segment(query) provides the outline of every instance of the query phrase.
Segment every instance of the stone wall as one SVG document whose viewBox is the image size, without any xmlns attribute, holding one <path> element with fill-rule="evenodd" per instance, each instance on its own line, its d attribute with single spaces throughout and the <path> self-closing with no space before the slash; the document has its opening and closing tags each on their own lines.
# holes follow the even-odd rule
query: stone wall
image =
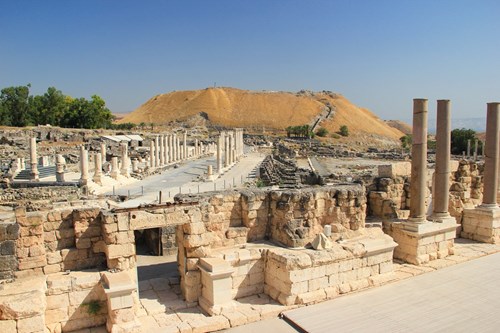
<svg viewBox="0 0 500 333">
<path fill-rule="evenodd" d="M 403 219 L 408 217 L 410 205 L 410 169 L 402 164 L 409 164 L 409 162 L 398 162 L 391 165 L 381 166 L 379 170 L 380 177 L 375 179 L 374 183 L 368 186 L 368 193 L 367 198 L 368 204 L 367 215 L 387 220 L 397 218 Z M 453 161 L 450 166 L 452 171 L 450 177 L 449 212 L 451 216 L 455 217 L 458 224 L 461 224 L 464 209 L 471 208 L 481 203 L 482 199 L 482 177 L 484 164 L 465 160 Z M 432 174 L 428 175 L 428 188 L 432 189 Z M 430 197 L 431 191 L 427 190 L 427 207 L 431 201 Z"/>
<path fill-rule="evenodd" d="M 52 274 L 47 277 L 46 299 L 45 320 L 45 325 L 50 333 L 75 331 L 86 328 L 99 326 L 106 323 L 107 315 L 107 307 L 105 294 L 100 282 L 101 278 L 101 274 L 97 271 L 81 271 L 68 274 L 62 273 Z"/>
<path fill-rule="evenodd" d="M 307 250 L 295 251 L 287 249 L 270 249 L 266 251 L 265 270 L 265 292 L 274 299 L 285 305 L 314 303 L 335 297 L 338 295 L 365 288 L 372 285 L 376 285 L 379 275 L 393 272 L 393 250 L 396 245 L 389 236 L 384 235 L 380 229 L 373 228 L 367 237 L 357 242 L 338 244 L 333 244 L 333 248 L 323 251 Z"/>
<path fill-rule="evenodd" d="M 19 237 L 19 225 L 13 221 L 6 221 L 4 222 L 0 222 L 0 280 L 6 279 L 10 279 L 14 278 L 14 272 L 17 271 L 18 265 L 18 259 L 16 253 L 16 241 Z"/>
</svg>

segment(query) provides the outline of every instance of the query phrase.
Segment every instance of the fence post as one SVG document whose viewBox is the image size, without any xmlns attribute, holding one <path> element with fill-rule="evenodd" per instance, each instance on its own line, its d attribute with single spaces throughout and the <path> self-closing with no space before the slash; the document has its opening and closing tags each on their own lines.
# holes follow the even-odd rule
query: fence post
<svg viewBox="0 0 500 333">
<path fill-rule="evenodd" d="M 130 198 L 130 190 L 128 190 L 128 198 Z"/>
<path fill-rule="evenodd" d="M 115 196 L 115 187 L 113 184 L 113 196 Z"/>
<path fill-rule="evenodd" d="M 161 204 L 162 200 L 162 191 L 159 191 L 159 204 Z"/>
</svg>

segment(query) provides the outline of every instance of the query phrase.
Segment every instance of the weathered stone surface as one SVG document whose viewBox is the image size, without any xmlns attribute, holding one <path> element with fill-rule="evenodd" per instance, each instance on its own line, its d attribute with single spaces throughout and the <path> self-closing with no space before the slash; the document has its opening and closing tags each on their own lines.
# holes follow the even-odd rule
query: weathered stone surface
<svg viewBox="0 0 500 333">
<path fill-rule="evenodd" d="M 0 294 L 0 320 L 25 318 L 44 315 L 46 305 L 45 294 L 40 291 L 29 291 L 13 295 L 5 294 L 7 295 Z"/>
</svg>

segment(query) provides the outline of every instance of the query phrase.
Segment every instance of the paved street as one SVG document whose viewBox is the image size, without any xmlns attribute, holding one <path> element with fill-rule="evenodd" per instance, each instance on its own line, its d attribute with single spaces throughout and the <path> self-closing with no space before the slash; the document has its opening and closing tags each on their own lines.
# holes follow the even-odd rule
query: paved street
<svg viewBox="0 0 500 333">
<path fill-rule="evenodd" d="M 284 312 L 285 317 L 290 321 L 295 323 L 306 332 L 474 332 L 500 332 L 500 252 L 470 261 L 424 274 L 395 283 L 349 295 L 315 305 Z M 296 331 L 283 320 L 272 319 L 232 329 L 228 332 L 293 332 Z"/>
<path fill-rule="evenodd" d="M 119 205 L 123 207 L 133 207 L 142 204 L 155 202 L 158 198 L 159 191 L 162 191 L 162 202 L 169 201 L 178 193 L 191 193 L 206 192 L 216 190 L 221 190 L 225 188 L 239 187 L 247 181 L 247 177 L 253 178 L 256 168 L 264 158 L 264 155 L 256 152 L 249 152 L 244 156 L 230 169 L 214 181 L 198 181 L 198 177 L 202 176 L 206 174 L 208 165 L 212 165 L 215 174 L 217 169 L 216 164 L 216 158 L 213 156 L 181 163 L 178 163 L 178 168 L 173 167 L 159 174 L 150 176 L 143 180 L 119 187 L 115 189 L 115 193 L 121 195 L 127 195 L 130 191 L 130 195 L 135 198 L 125 201 Z M 105 194 L 112 194 L 112 191 Z"/>
</svg>

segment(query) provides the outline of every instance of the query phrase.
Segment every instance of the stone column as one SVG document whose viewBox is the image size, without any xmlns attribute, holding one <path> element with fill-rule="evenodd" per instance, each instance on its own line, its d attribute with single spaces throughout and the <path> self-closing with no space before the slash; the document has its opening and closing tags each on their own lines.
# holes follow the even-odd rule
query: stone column
<svg viewBox="0 0 500 333">
<path fill-rule="evenodd" d="M 155 154 L 155 145 L 153 140 L 151 140 L 150 143 L 150 166 L 151 168 L 155 168 L 156 167 Z"/>
<path fill-rule="evenodd" d="M 31 167 L 30 176 L 30 180 L 34 181 L 38 181 L 39 180 L 38 161 L 37 155 L 36 138 L 30 138 L 30 161 Z"/>
<path fill-rule="evenodd" d="M 198 139 L 195 139 L 195 146 L 194 153 L 195 157 L 198 157 L 199 155 L 199 150 L 198 152 L 199 146 L 199 144 Z"/>
<path fill-rule="evenodd" d="M 433 207 L 432 220 L 438 220 L 443 218 L 447 218 L 450 216 L 448 211 L 449 201 L 450 176 L 451 140 L 450 102 L 450 100 L 438 100 L 437 105 L 436 157 L 435 176 L 435 182 L 433 192 Z"/>
<path fill-rule="evenodd" d="M 234 164 L 234 137 L 233 133 L 230 132 L 229 135 L 229 144 L 228 142 L 229 148 L 229 164 Z"/>
<path fill-rule="evenodd" d="M 222 134 L 220 134 L 217 140 L 217 170 L 219 174 L 222 172 Z"/>
<path fill-rule="evenodd" d="M 100 185 L 102 185 L 102 157 L 101 153 L 96 153 L 94 159 L 94 169 L 93 182 L 96 183 Z"/>
<path fill-rule="evenodd" d="M 156 136 L 154 141 L 155 143 L 155 164 L 158 168 L 159 167 L 161 166 L 160 161 L 160 153 L 159 140 L 159 136 Z"/>
<path fill-rule="evenodd" d="M 180 145 L 180 138 L 176 136 L 176 160 L 179 161 L 181 159 L 180 154 L 181 154 Z"/>
<path fill-rule="evenodd" d="M 138 171 L 138 161 L 135 157 L 131 162 L 132 166 L 132 170 L 134 173 Z"/>
<path fill-rule="evenodd" d="M 469 138 L 467 141 L 467 158 L 470 158 L 471 154 L 471 141 Z"/>
<path fill-rule="evenodd" d="M 120 174 L 126 177 L 128 177 L 130 176 L 129 171 L 129 167 L 128 148 L 128 144 L 126 143 L 121 143 L 121 162 L 122 160 Z"/>
<path fill-rule="evenodd" d="M 88 152 L 83 145 L 80 148 L 80 169 L 81 173 L 80 182 L 81 185 L 87 185 L 89 176 L 89 175 Z"/>
<path fill-rule="evenodd" d="M 483 199 L 482 204 L 474 209 L 464 209 L 463 214 L 461 237 L 471 239 L 482 242 L 500 244 L 500 210 L 497 204 L 497 199 L 499 163 L 499 144 L 500 136 L 499 132 L 500 126 L 500 103 L 488 103 L 487 108 L 485 154 Z"/>
<path fill-rule="evenodd" d="M 107 158 L 106 160 L 107 156 L 106 145 L 103 141 L 101 144 L 101 153 L 102 161 L 105 162 L 106 162 Z"/>
<path fill-rule="evenodd" d="M 165 148 L 164 155 L 165 155 L 164 160 L 165 160 L 165 164 L 168 164 L 170 161 L 168 157 L 168 150 L 169 152 L 168 143 L 168 135 L 165 135 L 163 138 L 163 144 Z"/>
<path fill-rule="evenodd" d="M 159 161 L 160 166 L 166 165 L 165 164 L 165 160 L 164 155 L 165 153 L 164 138 L 163 136 L 159 136 Z"/>
<path fill-rule="evenodd" d="M 56 157 L 56 181 L 59 182 L 63 182 L 65 181 L 64 172 L 65 160 L 62 154 L 57 154 Z"/>
<path fill-rule="evenodd" d="M 183 135 L 183 151 L 184 159 L 188 159 L 188 154 L 187 137 L 187 131 L 185 131 Z"/>
<path fill-rule="evenodd" d="M 224 167 L 229 167 L 230 162 L 229 155 L 229 137 L 230 136 L 226 135 L 224 137 Z"/>
<path fill-rule="evenodd" d="M 110 176 L 114 179 L 116 180 L 117 179 L 119 174 L 118 161 L 118 157 L 112 157 L 111 162 L 111 169 Z"/>
<path fill-rule="evenodd" d="M 478 141 L 477 137 L 474 141 L 474 161 L 477 161 L 478 151 Z"/>
<path fill-rule="evenodd" d="M 212 165 L 208 165 L 207 168 L 207 179 L 212 179 L 213 175 L 213 169 Z"/>
<path fill-rule="evenodd" d="M 487 118 L 485 152 L 486 150 L 484 172 L 484 183 L 482 207 L 494 208 L 497 207 L 498 172 L 499 170 L 499 143 L 500 137 L 499 133 L 500 125 L 500 103 L 488 103 L 487 108 Z"/>
<path fill-rule="evenodd" d="M 421 223 L 426 222 L 426 213 L 425 204 L 427 181 L 427 123 L 428 103 L 427 99 L 414 99 L 413 110 L 413 128 L 412 133 L 413 137 L 412 150 L 412 159 L 410 191 L 411 204 L 410 205 L 410 222 Z"/>
<path fill-rule="evenodd" d="M 174 150 L 173 145 L 173 135 L 168 135 L 168 145 L 169 161 L 170 163 L 173 162 L 174 158 L 173 153 Z"/>
</svg>

